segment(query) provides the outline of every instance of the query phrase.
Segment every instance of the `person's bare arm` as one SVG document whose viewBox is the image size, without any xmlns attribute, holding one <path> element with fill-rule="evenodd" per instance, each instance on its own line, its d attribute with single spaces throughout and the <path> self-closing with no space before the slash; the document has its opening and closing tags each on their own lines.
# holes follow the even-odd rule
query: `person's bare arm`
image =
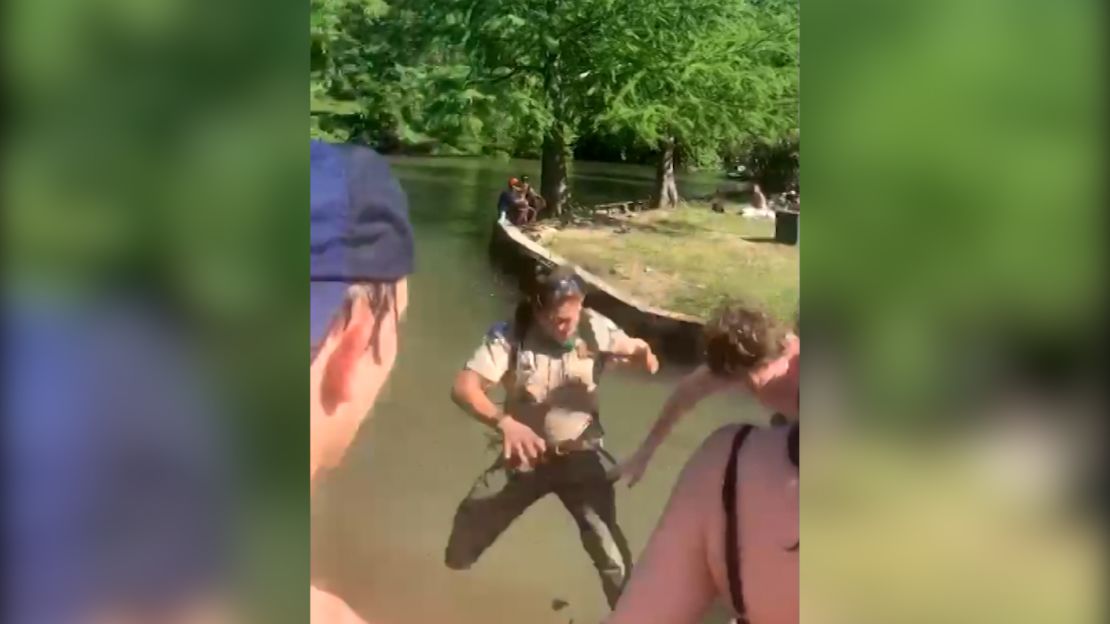
<svg viewBox="0 0 1110 624">
<path fill-rule="evenodd" d="M 610 347 L 610 353 L 618 363 L 635 363 L 643 365 L 653 375 L 659 369 L 659 362 L 649 344 L 643 340 L 625 335 L 615 336 Z"/>
<path fill-rule="evenodd" d="M 645 439 L 638 448 L 619 468 L 620 476 L 628 481 L 629 487 L 635 485 L 642 477 L 655 451 L 667 437 L 677 422 L 703 399 L 730 386 L 734 382 L 717 376 L 706 366 L 702 365 L 681 380 L 664 405 L 660 414 Z"/>
<path fill-rule="evenodd" d="M 664 405 L 659 416 L 641 446 L 652 451 L 662 443 L 678 421 L 704 399 L 730 386 L 733 382 L 714 375 L 707 366 L 702 365 L 681 380 Z"/>
<path fill-rule="evenodd" d="M 545 450 L 544 440 L 537 435 L 528 427 L 503 412 L 488 396 L 488 390 L 494 384 L 473 370 L 464 369 L 456 376 L 451 395 L 454 402 L 474 419 L 483 424 L 500 431 L 503 438 L 503 449 L 506 460 L 514 455 L 530 462 L 539 458 Z"/>
<path fill-rule="evenodd" d="M 493 384 L 474 371 L 465 369 L 458 373 L 452 388 L 451 395 L 452 401 L 474 419 L 487 426 L 494 428 L 503 415 L 501 409 L 489 398 L 488 393 Z"/>
</svg>

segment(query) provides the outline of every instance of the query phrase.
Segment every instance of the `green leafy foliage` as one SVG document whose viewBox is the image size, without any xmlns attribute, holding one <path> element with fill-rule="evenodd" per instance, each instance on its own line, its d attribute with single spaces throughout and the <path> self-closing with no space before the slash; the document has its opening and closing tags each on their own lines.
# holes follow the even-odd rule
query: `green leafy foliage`
<svg viewBox="0 0 1110 624">
<path fill-rule="evenodd" d="M 730 142 L 757 137 L 775 140 L 797 127 L 798 43 L 798 6 L 788 2 L 741 2 L 734 0 L 670 0 L 650 3 L 633 22 L 621 24 L 630 30 L 627 40 L 609 39 L 605 52 L 596 57 L 607 64 L 617 90 L 610 100 L 596 102 L 600 113 L 595 119 L 600 126 L 631 129 L 638 140 L 653 147 L 672 137 L 688 160 L 705 161 L 707 152 L 721 153 Z"/>
<path fill-rule="evenodd" d="M 796 136 L 772 142 L 758 142 L 751 149 L 747 157 L 747 168 L 754 180 L 760 184 L 764 192 L 776 194 L 790 190 L 799 191 L 799 142 Z"/>
<path fill-rule="evenodd" d="M 778 0 L 515 0 L 312 0 L 312 72 L 310 84 L 313 135 L 368 142 L 384 150 L 404 149 L 451 153 L 537 155 L 547 136 L 569 149 L 579 136 L 612 145 L 614 155 L 641 154 L 673 136 L 683 162 L 705 166 L 718 163 L 728 147 L 757 137 L 772 141 L 797 128 L 798 3 Z"/>
</svg>

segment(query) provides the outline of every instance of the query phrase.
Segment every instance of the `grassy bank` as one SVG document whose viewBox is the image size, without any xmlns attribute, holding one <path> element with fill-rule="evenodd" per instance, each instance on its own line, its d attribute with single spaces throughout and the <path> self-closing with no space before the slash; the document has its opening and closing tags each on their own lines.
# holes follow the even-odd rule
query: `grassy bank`
<svg viewBox="0 0 1110 624">
<path fill-rule="evenodd" d="M 712 212 L 706 203 L 692 202 L 673 210 L 660 210 L 631 215 L 603 216 L 549 233 L 544 242 L 557 253 L 602 277 L 618 288 L 648 303 L 672 310 L 705 317 L 725 298 L 739 298 L 753 303 L 785 322 L 792 322 L 798 309 L 799 277 L 799 248 L 774 243 L 774 220 L 742 218 L 739 214 L 740 205 L 728 205 L 724 214 Z"/>
</svg>

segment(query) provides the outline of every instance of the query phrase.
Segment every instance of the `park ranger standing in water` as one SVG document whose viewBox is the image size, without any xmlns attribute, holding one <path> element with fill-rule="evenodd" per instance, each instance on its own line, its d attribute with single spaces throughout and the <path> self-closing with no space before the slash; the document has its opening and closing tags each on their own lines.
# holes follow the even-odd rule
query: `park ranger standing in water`
<svg viewBox="0 0 1110 624">
<path fill-rule="evenodd" d="M 529 298 L 519 305 L 513 321 L 493 326 L 455 381 L 451 398 L 474 418 L 500 433 L 502 452 L 493 465 L 480 476 L 458 508 L 445 554 L 446 566 L 456 570 L 467 570 L 507 527 L 534 502 L 551 493 L 557 495 L 580 529 L 582 542 L 600 576 L 604 593 L 611 607 L 615 605 L 629 572 L 631 559 L 625 538 L 617 523 L 613 479 L 615 461 L 603 448 L 596 387 L 607 363 L 616 362 L 640 366 L 653 374 L 658 370 L 658 361 L 646 342 L 630 337 L 604 316 L 583 307 L 585 292 L 582 281 L 571 268 L 558 268 L 537 279 Z M 490 399 L 488 393 L 498 383 L 506 390 L 504 410 Z"/>
</svg>

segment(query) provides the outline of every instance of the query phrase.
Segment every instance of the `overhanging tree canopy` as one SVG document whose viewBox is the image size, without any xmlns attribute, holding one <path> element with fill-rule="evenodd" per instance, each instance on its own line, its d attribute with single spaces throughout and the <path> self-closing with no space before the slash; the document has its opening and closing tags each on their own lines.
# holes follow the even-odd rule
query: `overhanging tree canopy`
<svg viewBox="0 0 1110 624">
<path fill-rule="evenodd" d="M 541 192 L 557 213 L 566 200 L 569 150 L 581 130 L 625 137 L 660 151 L 657 199 L 666 206 L 678 201 L 673 179 L 674 153 L 717 153 L 723 145 L 751 136 L 774 137 L 796 126 L 797 66 L 797 3 L 778 0 L 514 0 L 312 0 L 314 132 L 360 137 L 378 144 L 435 144 L 441 152 L 542 154 Z"/>
</svg>

